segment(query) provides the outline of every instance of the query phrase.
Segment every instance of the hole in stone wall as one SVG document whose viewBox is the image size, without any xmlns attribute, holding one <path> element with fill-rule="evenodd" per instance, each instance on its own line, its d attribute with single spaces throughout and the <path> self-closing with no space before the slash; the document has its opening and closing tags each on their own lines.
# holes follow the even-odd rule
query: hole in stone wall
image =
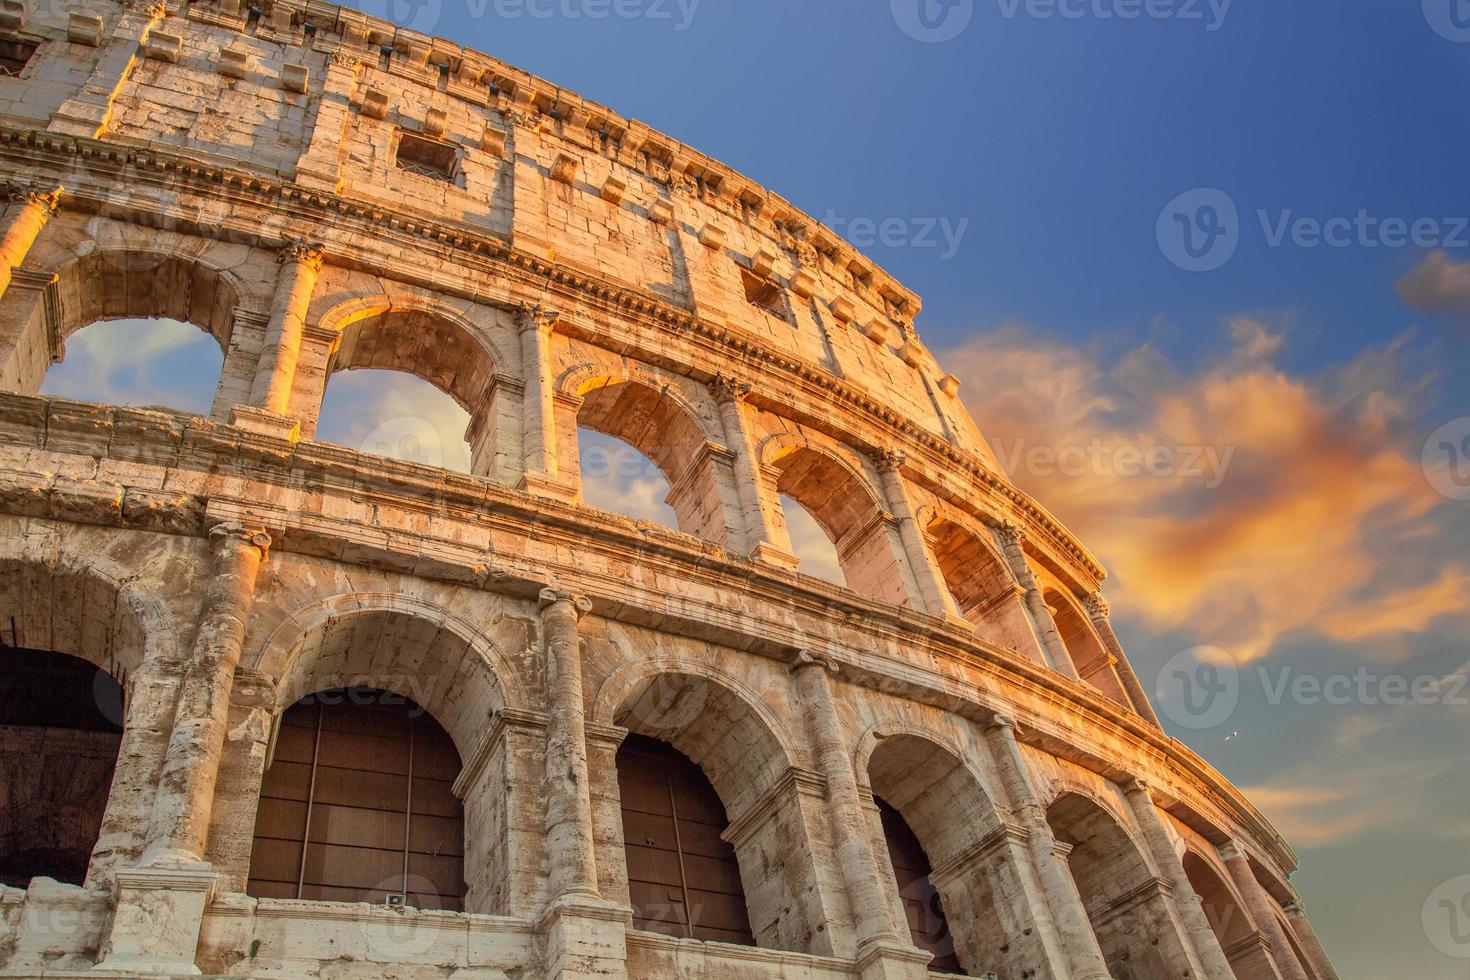
<svg viewBox="0 0 1470 980">
<path fill-rule="evenodd" d="M 452 181 L 456 175 L 458 163 L 458 152 L 453 145 L 405 132 L 400 134 L 396 160 L 398 168 L 439 181 Z"/>
<path fill-rule="evenodd" d="M 38 43 L 16 39 L 0 38 L 0 77 L 18 77 L 38 48 Z"/>
<path fill-rule="evenodd" d="M 455 400 L 427 381 L 402 372 L 382 369 L 351 369 L 334 373 L 330 378 L 317 422 L 316 439 L 362 452 L 458 472 L 470 472 L 470 452 L 464 437 L 470 423 L 470 416 Z"/>
<path fill-rule="evenodd" d="M 801 560 L 798 569 L 801 573 L 815 576 L 843 586 L 847 584 L 835 547 L 823 529 L 805 508 L 791 497 L 781 494 L 780 501 L 785 516 L 792 552 Z"/>
<path fill-rule="evenodd" d="M 671 489 L 663 473 L 649 458 L 626 442 L 595 430 L 579 427 L 577 431 L 583 502 L 591 506 L 638 520 L 645 520 L 673 529 L 678 529 L 677 515 L 665 501 Z"/>
<path fill-rule="evenodd" d="M 781 288 L 774 281 L 759 278 L 747 270 L 741 269 L 741 276 L 747 302 L 756 307 L 779 317 L 785 318 L 785 305 Z"/>
<path fill-rule="evenodd" d="M 209 413 L 224 360 L 218 342 L 193 324 L 162 318 L 112 320 L 95 323 L 66 338 L 63 360 L 49 367 L 41 386 L 41 393 L 103 404 L 160 407 L 201 415 Z"/>
</svg>

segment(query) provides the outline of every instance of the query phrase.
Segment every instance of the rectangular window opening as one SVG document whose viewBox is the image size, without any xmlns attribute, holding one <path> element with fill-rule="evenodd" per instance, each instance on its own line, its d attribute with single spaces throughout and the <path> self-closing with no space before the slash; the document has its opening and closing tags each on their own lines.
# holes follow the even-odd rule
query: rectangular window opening
<svg viewBox="0 0 1470 980">
<path fill-rule="evenodd" d="M 33 42 L 10 38 L 0 38 L 0 77 L 18 77 L 24 69 L 39 46 L 37 42 Z"/>
<path fill-rule="evenodd" d="M 454 145 L 403 132 L 400 139 L 396 160 L 398 167 L 421 176 L 443 181 L 452 181 L 457 173 L 458 153 Z"/>
<path fill-rule="evenodd" d="M 742 269 L 741 273 L 746 299 L 751 305 L 784 319 L 785 313 L 781 288 L 772 280 L 759 278 L 747 270 Z"/>
</svg>

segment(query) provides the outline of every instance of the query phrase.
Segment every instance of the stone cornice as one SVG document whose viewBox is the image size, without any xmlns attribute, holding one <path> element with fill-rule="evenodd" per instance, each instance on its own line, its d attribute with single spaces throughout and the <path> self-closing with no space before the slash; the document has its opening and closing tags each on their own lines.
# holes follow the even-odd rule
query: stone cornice
<svg viewBox="0 0 1470 980">
<path fill-rule="evenodd" d="M 487 262 L 501 278 L 537 292 L 549 287 L 594 309 L 615 309 L 622 316 L 677 335 L 695 347 L 709 350 L 711 363 L 734 361 L 759 364 L 778 383 L 759 386 L 747 397 L 754 403 L 820 429 L 830 429 L 831 421 L 794 410 L 804 399 L 775 400 L 768 392 L 787 389 L 819 395 L 822 403 L 835 399 L 854 412 L 907 439 L 911 452 L 929 460 L 933 473 L 911 464 L 906 471 L 934 492 L 985 520 L 1023 519 L 1036 532 L 1031 539 L 1100 583 L 1107 574 L 1100 564 L 1052 514 L 976 456 L 964 452 L 868 393 L 768 344 L 732 324 L 713 321 L 663 301 L 632 284 L 611 284 L 606 276 L 519 250 L 495 235 L 440 221 L 432 216 L 402 213 L 385 204 L 362 201 L 299 186 L 278 172 L 252 172 L 237 164 L 206 162 L 179 152 L 0 127 L 0 153 L 32 163 L 37 154 L 62 167 L 83 160 L 89 174 L 127 171 L 132 183 L 187 184 L 197 193 L 226 194 L 297 216 L 325 239 L 335 221 L 371 226 L 368 238 L 397 239 L 421 249 L 453 250 L 457 264 Z M 90 186 L 81 179 L 71 181 L 62 208 L 92 211 L 104 209 L 115 196 L 112 186 Z M 570 314 L 556 329 L 586 339 L 598 331 Z M 226 229 L 201 227 L 188 230 L 212 237 L 224 236 Z M 246 229 L 228 229 L 230 240 L 252 236 Z M 351 257 L 333 250 L 333 259 L 354 267 Z M 668 359 L 666 352 L 646 351 L 651 362 Z M 277 249 L 289 243 L 274 239 L 261 245 Z M 888 447 L 857 445 L 859 450 L 879 452 Z M 944 473 L 960 477 L 959 485 L 948 485 Z M 361 266 L 368 271 L 386 272 L 370 261 Z M 460 289 L 461 294 L 480 302 L 485 298 Z M 441 291 L 454 292 L 441 282 L 432 285 Z"/>
</svg>

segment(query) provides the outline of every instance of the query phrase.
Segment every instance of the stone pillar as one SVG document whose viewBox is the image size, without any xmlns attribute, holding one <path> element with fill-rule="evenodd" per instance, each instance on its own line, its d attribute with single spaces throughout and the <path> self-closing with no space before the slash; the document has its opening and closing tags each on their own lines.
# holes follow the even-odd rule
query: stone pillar
<svg viewBox="0 0 1470 980">
<path fill-rule="evenodd" d="M 124 0 L 122 13 L 93 64 L 92 71 L 75 96 L 66 100 L 52 115 L 46 128 L 51 132 L 91 139 L 101 138 L 110 126 L 114 100 L 132 74 L 135 64 L 142 55 L 144 43 L 150 33 L 166 16 L 167 6 L 163 0 Z"/>
<path fill-rule="evenodd" d="M 523 406 L 523 478 L 525 489 L 532 492 L 544 492 L 548 483 L 555 483 L 558 475 L 550 337 L 558 313 L 523 303 L 515 316 L 520 337 L 524 385 Z"/>
<path fill-rule="evenodd" d="M 715 378 L 712 389 L 717 401 L 727 444 L 734 454 L 734 470 L 747 552 L 751 557 L 784 567 L 795 567 L 797 560 L 790 552 L 778 545 L 762 490 L 760 469 L 744 408 L 744 400 L 751 387 L 725 376 Z"/>
<path fill-rule="evenodd" d="M 288 419 L 291 394 L 308 311 L 323 260 L 322 246 L 289 240 L 277 255 L 281 270 L 251 391 L 251 407 L 237 406 L 232 415 L 232 422 L 250 427 L 264 426 L 271 434 L 290 435 L 298 430 L 296 421 Z"/>
<path fill-rule="evenodd" d="M 547 817 L 547 844 L 551 899 L 567 896 L 598 898 L 587 757 L 579 618 L 591 609 L 590 600 L 564 590 L 548 588 L 540 592 L 549 708 L 546 760 Z"/>
<path fill-rule="evenodd" d="M 1059 847 L 1028 775 L 1025 762 L 1015 737 L 1013 718 L 997 714 L 985 728 L 988 743 L 1011 812 L 1027 835 L 1027 846 L 1049 909 L 1051 926 L 1058 934 L 1060 945 L 1071 966 L 1074 980 L 1110 980 L 1110 975 L 1081 899 L 1064 858 L 1057 855 Z M 1038 921 L 1046 921 L 1041 913 L 1045 910 L 1038 910 Z"/>
<path fill-rule="evenodd" d="M 831 659 L 803 650 L 792 667 L 808 736 L 818 768 L 826 783 L 829 823 L 833 846 L 848 894 L 858 941 L 857 958 L 864 977 L 925 977 L 928 955 L 915 956 L 916 951 L 892 917 L 894 906 L 885 887 L 887 875 L 882 874 L 875 850 L 877 844 L 869 833 L 847 743 L 836 711 L 829 675 L 838 669 Z"/>
<path fill-rule="evenodd" d="M 1163 820 L 1151 797 L 1146 784 L 1141 780 L 1131 779 L 1124 784 L 1124 792 L 1139 826 L 1147 850 L 1162 877 L 1172 886 L 1173 901 L 1189 942 L 1202 969 L 1202 976 L 1214 980 L 1233 980 L 1234 974 L 1203 909 L 1200 899 L 1189 882 L 1182 863 L 1171 842 Z"/>
<path fill-rule="evenodd" d="M 1257 929 L 1269 939 L 1272 947 L 1272 957 L 1284 980 L 1307 980 L 1307 974 L 1298 960 L 1273 909 L 1274 901 L 1257 879 L 1244 852 L 1232 841 L 1226 841 L 1217 850 L 1245 904 L 1247 913 Z"/>
<path fill-rule="evenodd" d="M 973 625 L 962 617 L 936 562 L 927 545 L 905 486 L 901 471 L 905 458 L 903 453 L 889 449 L 879 457 L 877 466 L 883 485 L 883 491 L 890 510 L 897 520 L 902 546 L 918 586 L 925 610 L 931 615 L 948 619 L 973 629 Z"/>
<path fill-rule="evenodd" d="M 149 841 L 141 865 L 192 866 L 202 864 L 235 671 L 241 654 L 246 623 L 253 602 L 257 573 L 272 540 L 264 530 L 220 523 L 211 530 L 212 566 L 191 658 L 181 689 L 172 731 L 150 823 Z"/>
<path fill-rule="evenodd" d="M 1338 980 L 1338 976 L 1315 933 L 1299 900 L 1294 900 L 1284 905 L 1283 910 L 1303 951 L 1309 960 L 1312 969 L 1318 980 Z"/>
<path fill-rule="evenodd" d="M 547 980 L 615 980 L 627 974 L 626 932 L 631 923 L 631 908 L 601 899 L 598 889 L 582 677 L 582 663 L 579 619 L 592 608 L 589 599 L 559 588 L 546 588 L 539 594 L 549 705 L 545 762 L 546 812 L 546 855 L 549 868 L 548 902 L 536 926 L 545 939 Z"/>
<path fill-rule="evenodd" d="M 211 529 L 212 567 L 191 658 L 180 691 L 171 734 L 149 824 L 149 842 L 139 867 L 116 871 L 117 906 L 111 930 L 103 945 L 101 969 L 198 974 L 194 961 L 204 910 L 219 878 L 204 859 L 216 783 L 225 740 L 232 685 L 254 593 L 257 572 L 271 542 L 265 531 L 223 524 Z"/>
<path fill-rule="evenodd" d="M 6 197 L 13 206 L 5 218 L 4 228 L 0 230 L 0 295 L 4 294 L 10 283 L 13 271 L 22 264 L 41 231 L 58 208 L 64 190 L 59 186 L 43 189 L 15 182 L 7 182 L 4 189 Z"/>
<path fill-rule="evenodd" d="M 1117 673 L 1126 693 L 1136 712 L 1156 728 L 1162 727 L 1154 709 L 1131 664 L 1124 652 L 1111 625 L 1109 617 L 1109 606 L 1101 592 L 1094 592 L 1084 598 L 1084 604 L 1097 633 L 1106 649 L 1116 661 Z"/>
<path fill-rule="evenodd" d="M 1054 668 L 1073 681 L 1080 681 L 1080 677 L 1051 615 L 1023 549 L 1024 531 L 1017 525 L 1007 523 L 995 529 L 1005 557 L 1014 577 L 1023 590 L 1023 601 L 1036 630 L 1043 649 Z"/>
<path fill-rule="evenodd" d="M 309 145 L 296 164 L 295 180 L 299 185 L 337 194 L 341 188 L 339 155 L 344 131 L 352 115 L 351 102 L 361 65 L 359 60 L 346 51 L 338 50 L 328 54 L 321 92 L 316 102 L 316 117 L 312 127 Z"/>
</svg>

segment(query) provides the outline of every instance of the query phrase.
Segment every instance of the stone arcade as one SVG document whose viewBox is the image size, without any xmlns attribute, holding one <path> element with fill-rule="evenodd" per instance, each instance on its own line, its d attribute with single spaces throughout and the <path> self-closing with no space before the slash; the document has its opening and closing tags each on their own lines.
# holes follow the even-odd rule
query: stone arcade
<svg viewBox="0 0 1470 980">
<path fill-rule="evenodd" d="M 0 976 L 207 974 L 333 978 L 920 978 L 932 969 L 1006 978 L 1335 978 L 1288 881 L 1294 855 L 1250 804 L 1203 761 L 1165 736 L 1110 626 L 1097 563 L 1069 532 L 1007 481 L 913 326 L 914 294 L 781 198 L 665 135 L 484 55 L 314 0 L 0 1 L 0 150 L 9 197 L 0 225 L 0 802 Z M 79 328 L 127 316 L 192 322 L 220 344 L 224 366 L 209 418 L 38 396 L 45 374 Z M 313 441 L 322 396 L 334 372 L 371 367 L 413 372 L 470 412 L 471 476 L 388 460 Z M 582 504 L 577 427 L 628 441 L 667 475 L 679 532 L 633 522 Z M 798 500 L 835 542 L 847 588 L 797 573 L 779 496 Z"/>
</svg>

